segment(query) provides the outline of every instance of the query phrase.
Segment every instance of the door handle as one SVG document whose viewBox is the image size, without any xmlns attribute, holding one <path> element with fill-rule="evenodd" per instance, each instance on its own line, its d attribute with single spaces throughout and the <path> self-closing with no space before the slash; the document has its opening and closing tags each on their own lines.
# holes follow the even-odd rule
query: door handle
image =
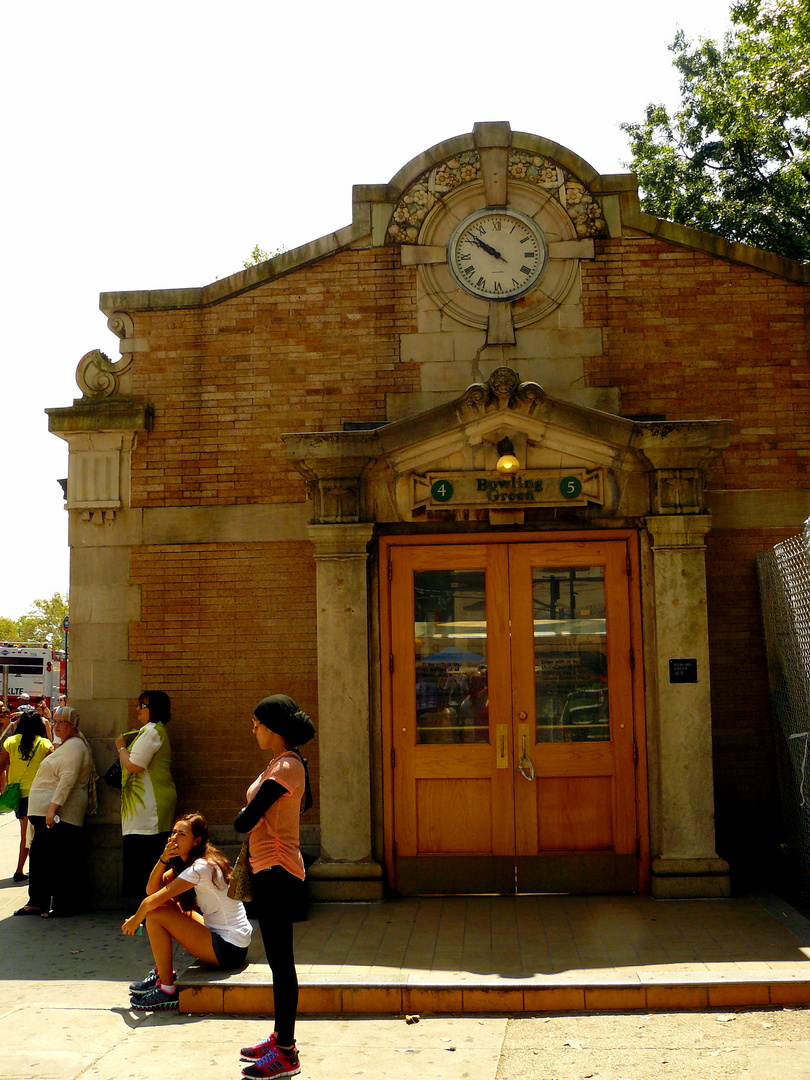
<svg viewBox="0 0 810 1080">
<path fill-rule="evenodd" d="M 497 744 L 496 751 L 496 768 L 500 769 L 504 768 L 508 768 L 508 754 L 507 750 L 508 744 L 508 724 L 498 724 L 496 727 L 496 740 Z"/>
<path fill-rule="evenodd" d="M 533 764 L 528 754 L 529 730 L 529 724 L 518 724 L 518 731 L 521 750 L 521 754 L 518 763 L 518 769 L 520 773 L 526 780 L 531 781 L 535 780 L 535 772 Z"/>
</svg>

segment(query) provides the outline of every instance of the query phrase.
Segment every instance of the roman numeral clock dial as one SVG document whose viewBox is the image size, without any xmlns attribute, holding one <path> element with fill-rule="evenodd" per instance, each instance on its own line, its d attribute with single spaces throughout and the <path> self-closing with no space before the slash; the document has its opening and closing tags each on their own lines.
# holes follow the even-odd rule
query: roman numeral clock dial
<svg viewBox="0 0 810 1080">
<path fill-rule="evenodd" d="M 538 283 L 546 268 L 548 252 L 545 236 L 535 221 L 527 215 L 512 209 L 496 210 L 488 209 L 473 213 L 462 220 L 455 229 L 448 244 L 447 259 L 451 272 L 460 286 L 473 295 L 488 301 L 513 300 L 529 291 Z"/>
</svg>

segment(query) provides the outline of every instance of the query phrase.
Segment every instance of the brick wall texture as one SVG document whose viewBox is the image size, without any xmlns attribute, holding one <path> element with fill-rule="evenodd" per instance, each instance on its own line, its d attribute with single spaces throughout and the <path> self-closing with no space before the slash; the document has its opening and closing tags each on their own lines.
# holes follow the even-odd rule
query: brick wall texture
<svg viewBox="0 0 810 1080">
<path fill-rule="evenodd" d="M 399 335 L 416 333 L 416 271 L 400 266 L 396 249 L 345 251 L 206 310 L 133 313 L 136 336 L 149 338 L 150 351 L 135 362 L 133 397 L 155 406 L 154 430 L 140 442 L 132 458 L 132 506 L 140 507 L 301 502 L 305 494 L 300 476 L 286 462 L 279 433 L 342 429 L 343 422 L 385 420 L 385 394 L 419 390 L 419 366 L 399 360 Z M 620 388 L 624 414 L 663 414 L 669 419 L 733 418 L 732 445 L 710 471 L 710 488 L 783 489 L 806 487 L 810 450 L 810 384 L 807 289 L 771 275 L 647 237 L 598 241 L 596 259 L 582 266 L 585 325 L 603 331 L 603 354 L 586 360 L 586 383 Z M 272 689 L 288 692 L 317 720 L 315 575 L 310 548 L 267 539 L 266 544 L 145 547 L 132 552 L 132 576 L 143 592 L 142 620 L 131 628 L 131 657 L 143 661 L 144 685 L 174 687 L 184 731 L 176 743 L 176 769 L 187 805 L 204 806 L 212 820 L 228 820 L 243 798 L 246 781 L 263 766 L 248 724 L 254 703 Z M 778 844 L 774 768 L 754 556 L 787 536 L 778 530 L 710 532 L 707 553 L 718 848 L 746 873 Z"/>
</svg>

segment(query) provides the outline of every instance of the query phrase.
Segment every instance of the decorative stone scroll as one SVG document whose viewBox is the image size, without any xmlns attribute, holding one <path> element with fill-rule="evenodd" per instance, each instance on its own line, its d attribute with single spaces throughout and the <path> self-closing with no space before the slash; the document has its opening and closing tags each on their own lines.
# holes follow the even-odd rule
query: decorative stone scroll
<svg viewBox="0 0 810 1080">
<path fill-rule="evenodd" d="M 134 337 L 134 325 L 130 316 L 124 312 L 115 312 L 108 318 L 107 327 L 121 339 L 121 360 L 113 361 L 104 353 L 97 349 L 86 353 L 79 362 L 76 373 L 76 381 L 85 398 L 96 399 L 118 396 L 123 392 L 122 381 L 129 371 L 135 354 L 148 351 L 148 341 Z"/>
</svg>

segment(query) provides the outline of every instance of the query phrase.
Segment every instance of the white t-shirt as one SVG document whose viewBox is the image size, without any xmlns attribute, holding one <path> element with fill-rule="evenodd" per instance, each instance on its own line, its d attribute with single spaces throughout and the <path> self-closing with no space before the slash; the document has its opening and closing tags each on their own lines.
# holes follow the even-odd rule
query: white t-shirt
<svg viewBox="0 0 810 1080">
<path fill-rule="evenodd" d="M 220 871 L 215 865 L 203 859 L 197 859 L 194 863 L 179 874 L 179 878 L 192 884 L 195 888 L 197 904 L 203 917 L 206 926 L 209 930 L 218 934 L 226 941 L 238 947 L 245 947 L 249 945 L 252 934 L 252 927 L 247 917 L 242 902 L 230 899 L 227 895 L 227 887 Z"/>
</svg>

